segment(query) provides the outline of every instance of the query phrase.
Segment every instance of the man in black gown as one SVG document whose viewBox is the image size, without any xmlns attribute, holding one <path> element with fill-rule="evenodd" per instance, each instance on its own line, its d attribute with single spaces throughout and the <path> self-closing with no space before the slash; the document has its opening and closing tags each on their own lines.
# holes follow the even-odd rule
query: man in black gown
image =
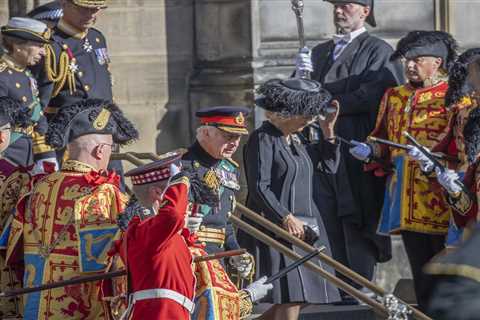
<svg viewBox="0 0 480 320">
<path fill-rule="evenodd" d="M 334 7 L 334 21 L 337 31 L 332 40 L 320 44 L 313 48 L 311 58 L 307 48 L 302 49 L 297 58 L 297 73 L 311 71 L 312 79 L 319 81 L 333 96 L 340 104 L 340 113 L 336 126 L 337 135 L 349 140 L 353 139 L 363 141 L 374 127 L 380 101 L 386 89 L 403 82 L 403 74 L 401 65 L 388 61 L 393 49 L 386 42 L 369 34 L 365 28 L 365 21 L 373 27 L 376 26 L 373 10 L 374 0 L 324 0 L 332 3 Z M 354 159 L 348 152 L 348 146 L 343 145 L 341 162 L 337 173 L 329 175 L 318 172 L 316 176 L 315 200 L 324 220 L 331 245 L 333 257 L 368 279 L 372 279 L 375 263 L 388 261 L 391 257 L 391 249 L 390 238 L 376 235 L 376 228 L 383 202 L 384 188 L 384 180 L 363 171 L 362 163 Z"/>
</svg>

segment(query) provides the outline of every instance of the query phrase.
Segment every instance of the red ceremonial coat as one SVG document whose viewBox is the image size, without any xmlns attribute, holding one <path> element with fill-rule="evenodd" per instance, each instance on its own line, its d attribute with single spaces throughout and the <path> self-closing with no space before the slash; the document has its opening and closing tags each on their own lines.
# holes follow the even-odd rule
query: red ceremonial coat
<svg viewBox="0 0 480 320">
<path fill-rule="evenodd" d="M 183 295 L 193 301 L 195 289 L 195 279 L 192 266 L 192 257 L 184 237 L 179 233 L 183 230 L 188 200 L 188 192 L 189 184 L 187 178 L 183 178 L 170 184 L 164 195 L 161 207 L 155 216 L 143 221 L 136 217 L 130 222 L 127 232 L 126 248 L 128 269 L 131 284 L 130 293 L 148 289 L 167 289 L 175 291 Z M 184 307 L 170 299 L 156 298 L 136 302 L 131 315 L 131 319 L 142 320 L 190 319 L 190 314 Z M 125 240 L 121 250 L 123 258 L 125 258 Z"/>
</svg>

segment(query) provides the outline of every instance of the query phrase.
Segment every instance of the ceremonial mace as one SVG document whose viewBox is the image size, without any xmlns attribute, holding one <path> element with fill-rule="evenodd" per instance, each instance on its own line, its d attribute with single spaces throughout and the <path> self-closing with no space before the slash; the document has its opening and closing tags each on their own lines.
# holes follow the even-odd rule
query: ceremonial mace
<svg viewBox="0 0 480 320">
<path fill-rule="evenodd" d="M 295 13 L 298 33 L 300 48 L 300 50 L 306 46 L 303 17 L 304 5 L 304 1 L 302 0 L 291 0 L 291 7 L 294 13 Z M 306 70 L 302 70 L 298 76 L 301 78 L 306 79 L 311 79 L 310 72 Z"/>
</svg>

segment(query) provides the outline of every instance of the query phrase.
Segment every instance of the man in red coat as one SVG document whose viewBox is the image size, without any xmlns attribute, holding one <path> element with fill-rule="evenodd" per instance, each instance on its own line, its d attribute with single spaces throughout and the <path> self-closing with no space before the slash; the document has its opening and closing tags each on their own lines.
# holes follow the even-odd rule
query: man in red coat
<svg viewBox="0 0 480 320">
<path fill-rule="evenodd" d="M 125 219 L 130 220 L 125 223 L 128 227 L 125 237 L 120 244 L 119 251 L 128 269 L 130 279 L 129 298 L 129 307 L 122 319 L 147 319 L 151 320 L 180 319 L 188 320 L 194 308 L 195 279 L 192 267 L 192 257 L 187 244 L 189 235 L 188 230 L 184 228 L 187 208 L 190 184 L 189 178 L 182 174 L 175 175 L 179 170 L 175 163 L 180 160 L 179 154 L 157 161 L 130 171 L 125 175 L 131 177 L 135 192 L 143 188 L 143 192 L 135 193 L 140 196 L 140 204 L 151 206 L 151 215 L 145 214 L 146 209 L 137 204 L 132 211 L 127 210 Z M 157 198 L 152 205 L 142 201 L 141 196 Z"/>
</svg>

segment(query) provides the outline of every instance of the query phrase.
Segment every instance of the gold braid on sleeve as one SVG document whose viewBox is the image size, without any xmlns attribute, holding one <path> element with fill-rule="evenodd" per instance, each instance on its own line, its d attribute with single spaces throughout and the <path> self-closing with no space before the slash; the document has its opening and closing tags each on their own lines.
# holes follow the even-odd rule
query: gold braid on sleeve
<svg viewBox="0 0 480 320">
<path fill-rule="evenodd" d="M 69 68 L 70 63 L 70 59 L 68 54 L 66 51 L 62 50 L 59 57 L 58 66 L 57 65 L 56 56 L 52 46 L 47 44 L 45 47 L 46 51 L 45 60 L 45 70 L 48 80 L 54 83 L 54 87 L 52 97 L 56 97 L 61 90 L 64 86 L 67 81 L 68 81 L 70 93 L 73 94 L 75 91 L 75 79 L 74 72 Z"/>
<path fill-rule="evenodd" d="M 253 310 L 253 304 L 251 300 L 250 296 L 247 291 L 241 289 L 238 293 L 240 298 L 240 319 L 245 319 L 251 315 Z"/>
</svg>

